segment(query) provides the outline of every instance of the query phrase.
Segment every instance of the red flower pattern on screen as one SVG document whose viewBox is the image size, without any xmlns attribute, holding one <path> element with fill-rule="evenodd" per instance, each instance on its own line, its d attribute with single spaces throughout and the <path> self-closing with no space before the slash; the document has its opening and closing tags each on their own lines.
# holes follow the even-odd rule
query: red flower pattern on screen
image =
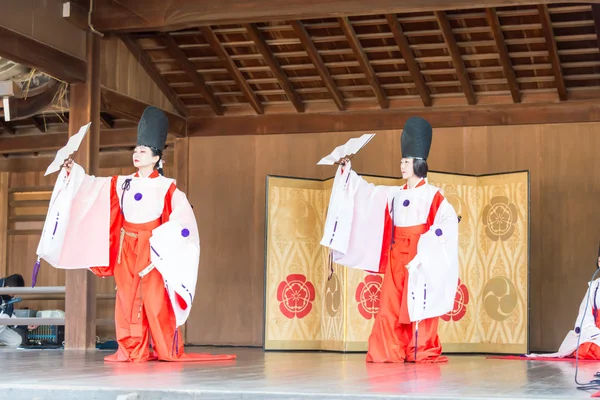
<svg viewBox="0 0 600 400">
<path fill-rule="evenodd" d="M 382 276 L 378 275 L 368 275 L 363 279 L 365 280 L 358 285 L 355 295 L 356 300 L 358 304 L 358 309 L 361 315 L 366 319 L 372 319 L 377 315 L 380 305 L 380 297 L 381 287 L 383 280 Z"/>
<path fill-rule="evenodd" d="M 459 280 L 458 282 L 457 291 L 455 297 L 453 310 L 446 314 L 440 317 L 443 321 L 459 321 L 463 318 L 466 313 L 467 309 L 467 305 L 469 301 L 469 294 L 467 286 Z"/>
<path fill-rule="evenodd" d="M 312 303 L 315 299 L 315 289 L 313 284 L 302 274 L 291 274 L 286 277 L 286 280 L 280 283 L 277 290 L 277 299 L 280 303 L 279 308 L 283 315 L 289 319 L 306 317 L 311 311 L 313 306 Z"/>
</svg>

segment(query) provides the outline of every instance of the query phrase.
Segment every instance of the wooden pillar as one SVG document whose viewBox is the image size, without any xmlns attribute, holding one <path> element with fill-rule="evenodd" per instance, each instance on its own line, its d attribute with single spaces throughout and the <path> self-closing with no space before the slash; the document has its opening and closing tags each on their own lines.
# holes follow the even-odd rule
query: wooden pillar
<svg viewBox="0 0 600 400">
<path fill-rule="evenodd" d="M 8 245 L 8 228 L 9 206 L 8 198 L 9 180 L 10 176 L 8 172 L 0 172 L 0 278 L 7 276 L 7 263 L 8 253 L 7 249 Z"/>
<path fill-rule="evenodd" d="M 189 139 L 187 138 L 178 138 L 175 140 L 174 151 L 174 160 L 172 161 L 174 165 L 174 170 L 177 188 L 188 195 L 189 167 Z M 187 334 L 186 323 L 181 328 L 181 334 L 185 343 L 187 343 Z"/>
<path fill-rule="evenodd" d="M 99 166 L 100 99 L 100 38 L 92 33 L 87 33 L 87 74 L 85 83 L 70 85 L 69 136 L 77 133 L 81 126 L 91 121 L 92 123 L 89 131 L 76 154 L 75 161 L 83 167 L 88 175 L 98 175 Z M 66 277 L 66 306 L 65 349 L 83 350 L 95 348 L 96 328 L 96 286 L 95 277 L 89 270 L 67 270 Z"/>
</svg>

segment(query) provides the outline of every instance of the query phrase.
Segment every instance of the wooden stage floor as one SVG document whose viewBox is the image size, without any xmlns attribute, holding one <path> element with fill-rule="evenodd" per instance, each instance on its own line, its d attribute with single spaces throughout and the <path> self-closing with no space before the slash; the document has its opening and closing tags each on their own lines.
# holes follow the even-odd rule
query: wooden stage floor
<svg viewBox="0 0 600 400">
<path fill-rule="evenodd" d="M 124 400 L 149 399 L 407 399 L 589 399 L 592 393 L 576 389 L 574 382 L 575 363 L 486 359 L 482 356 L 451 356 L 448 364 L 365 364 L 365 354 L 349 354 L 306 352 L 264 352 L 260 349 L 230 348 L 223 349 L 187 348 L 187 352 L 236 353 L 239 357 L 236 361 L 213 363 L 175 363 L 153 362 L 142 364 L 104 364 L 102 357 L 112 352 L 99 351 L 87 353 L 67 352 L 59 350 L 11 350 L 0 347 L 0 399 L 35 399 L 113 399 Z M 600 368 L 600 363 L 581 363 L 579 381 L 589 381 Z"/>
</svg>

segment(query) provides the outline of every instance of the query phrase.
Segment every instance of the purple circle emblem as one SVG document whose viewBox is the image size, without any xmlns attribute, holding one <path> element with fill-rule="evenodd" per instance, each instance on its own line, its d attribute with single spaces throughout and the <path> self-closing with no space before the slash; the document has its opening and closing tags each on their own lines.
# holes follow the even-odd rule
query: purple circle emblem
<svg viewBox="0 0 600 400">
<path fill-rule="evenodd" d="M 575 329 L 575 333 L 578 334 L 579 334 L 581 330 L 580 327 L 576 327 Z"/>
<path fill-rule="evenodd" d="M 408 207 L 410 203 L 410 202 L 407 198 L 405 201 L 404 199 L 403 205 L 404 207 Z"/>
<path fill-rule="evenodd" d="M 442 235 L 443 233 L 443 231 L 442 230 L 438 228 L 435 232 L 436 236 L 438 236 L 438 237 Z"/>
<path fill-rule="evenodd" d="M 185 228 L 181 231 L 181 235 L 184 237 L 188 237 L 190 233 L 188 229 L 186 228 Z"/>
<path fill-rule="evenodd" d="M 140 201 L 142 198 L 143 197 L 141 193 L 137 193 L 134 195 L 134 199 L 137 201 Z"/>
</svg>

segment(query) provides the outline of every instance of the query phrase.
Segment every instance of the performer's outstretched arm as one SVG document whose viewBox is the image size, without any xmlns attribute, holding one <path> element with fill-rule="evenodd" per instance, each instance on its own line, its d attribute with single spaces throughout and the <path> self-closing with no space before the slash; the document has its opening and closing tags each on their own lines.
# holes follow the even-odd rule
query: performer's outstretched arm
<svg viewBox="0 0 600 400">
<path fill-rule="evenodd" d="M 369 183 L 353 171 L 349 161 L 337 169 L 333 186 L 325 225 L 324 234 L 320 243 L 324 246 L 331 249 L 334 262 L 350 267 L 371 271 L 379 272 L 385 226 L 391 223 L 387 209 L 389 194 L 392 187 L 377 185 Z"/>
</svg>

